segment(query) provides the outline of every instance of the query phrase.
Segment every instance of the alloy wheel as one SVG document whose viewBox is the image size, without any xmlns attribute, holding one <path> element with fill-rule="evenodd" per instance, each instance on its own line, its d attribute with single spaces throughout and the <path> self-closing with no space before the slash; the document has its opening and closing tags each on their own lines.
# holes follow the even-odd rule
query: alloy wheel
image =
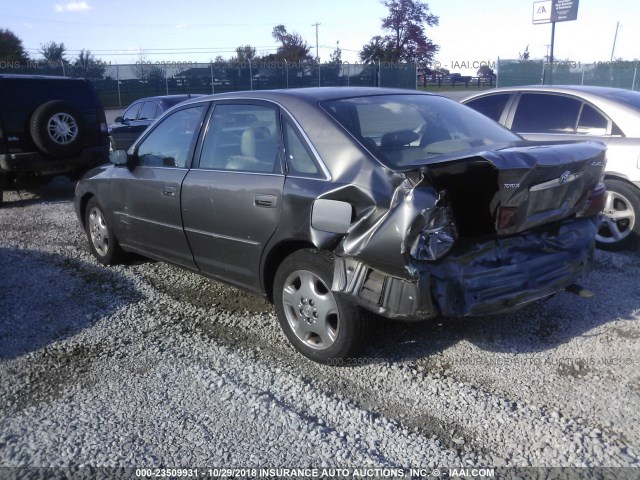
<svg viewBox="0 0 640 480">
<path fill-rule="evenodd" d="M 312 272 L 304 270 L 299 270 L 292 273 L 287 277 L 282 294 L 285 314 L 289 325 L 298 339 L 311 348 L 319 350 L 327 349 L 333 345 L 338 335 L 340 322 L 337 303 L 332 293 L 322 279 Z"/>
</svg>

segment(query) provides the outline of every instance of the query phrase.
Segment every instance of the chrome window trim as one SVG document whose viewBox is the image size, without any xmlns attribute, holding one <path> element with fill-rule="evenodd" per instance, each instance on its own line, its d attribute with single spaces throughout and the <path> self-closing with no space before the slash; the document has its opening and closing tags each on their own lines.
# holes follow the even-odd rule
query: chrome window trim
<svg viewBox="0 0 640 480">
<path fill-rule="evenodd" d="M 213 168 L 202 168 L 196 167 L 198 168 L 192 168 L 188 170 L 198 172 L 213 172 L 222 173 L 245 174 L 265 176 L 284 177 L 286 176 L 282 173 L 262 172 L 258 172 L 242 170 L 232 170 Z"/>
</svg>

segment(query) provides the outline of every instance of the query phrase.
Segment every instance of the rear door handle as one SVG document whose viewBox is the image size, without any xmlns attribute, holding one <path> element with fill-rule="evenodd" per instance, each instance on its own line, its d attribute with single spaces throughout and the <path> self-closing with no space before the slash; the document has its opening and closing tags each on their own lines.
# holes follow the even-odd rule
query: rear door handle
<svg viewBox="0 0 640 480">
<path fill-rule="evenodd" d="M 162 195 L 165 196 L 175 197 L 176 193 L 176 187 L 166 186 L 166 185 L 162 187 Z"/>
<path fill-rule="evenodd" d="M 273 195 L 261 194 L 255 194 L 254 204 L 255 206 L 267 208 L 275 208 L 277 205 L 277 197 Z"/>
</svg>

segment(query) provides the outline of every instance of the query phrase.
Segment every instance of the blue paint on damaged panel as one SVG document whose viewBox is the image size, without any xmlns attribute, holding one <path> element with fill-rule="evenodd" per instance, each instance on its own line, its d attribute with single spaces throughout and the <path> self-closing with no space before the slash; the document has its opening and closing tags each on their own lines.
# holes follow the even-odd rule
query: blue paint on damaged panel
<svg viewBox="0 0 640 480">
<path fill-rule="evenodd" d="M 445 316 L 456 317 L 484 315 L 509 312 L 536 300 L 544 298 L 563 290 L 576 281 L 589 265 L 594 251 L 596 224 L 593 218 L 567 220 L 554 228 L 541 231 L 529 231 L 518 235 L 492 239 L 470 245 L 452 252 L 439 263 L 416 265 L 416 269 L 421 271 L 421 283 L 427 284 L 440 313 Z"/>
</svg>

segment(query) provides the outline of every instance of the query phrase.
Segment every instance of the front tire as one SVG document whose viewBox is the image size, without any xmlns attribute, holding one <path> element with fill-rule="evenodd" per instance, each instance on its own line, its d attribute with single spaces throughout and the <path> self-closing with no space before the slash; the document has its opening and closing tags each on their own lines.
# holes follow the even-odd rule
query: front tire
<svg viewBox="0 0 640 480">
<path fill-rule="evenodd" d="M 119 263 L 123 258 L 124 254 L 106 217 L 102 208 L 94 197 L 90 199 L 87 205 L 85 213 L 85 226 L 91 252 L 98 261 L 105 265 L 111 265 Z"/>
<path fill-rule="evenodd" d="M 599 217 L 598 231 L 596 237 L 597 246 L 602 249 L 615 251 L 627 248 L 636 242 L 640 236 L 640 220 L 637 216 L 640 212 L 640 191 L 632 187 L 624 181 L 613 179 L 605 179 L 605 185 L 607 191 L 605 195 L 605 206 Z"/>
<path fill-rule="evenodd" d="M 333 278 L 333 259 L 325 253 L 309 249 L 294 252 L 282 262 L 275 276 L 273 296 L 280 325 L 288 339 L 299 352 L 313 361 L 331 365 L 342 365 L 341 360 L 356 356 L 364 343 L 364 316 L 360 308 L 336 295 L 330 289 Z"/>
</svg>

